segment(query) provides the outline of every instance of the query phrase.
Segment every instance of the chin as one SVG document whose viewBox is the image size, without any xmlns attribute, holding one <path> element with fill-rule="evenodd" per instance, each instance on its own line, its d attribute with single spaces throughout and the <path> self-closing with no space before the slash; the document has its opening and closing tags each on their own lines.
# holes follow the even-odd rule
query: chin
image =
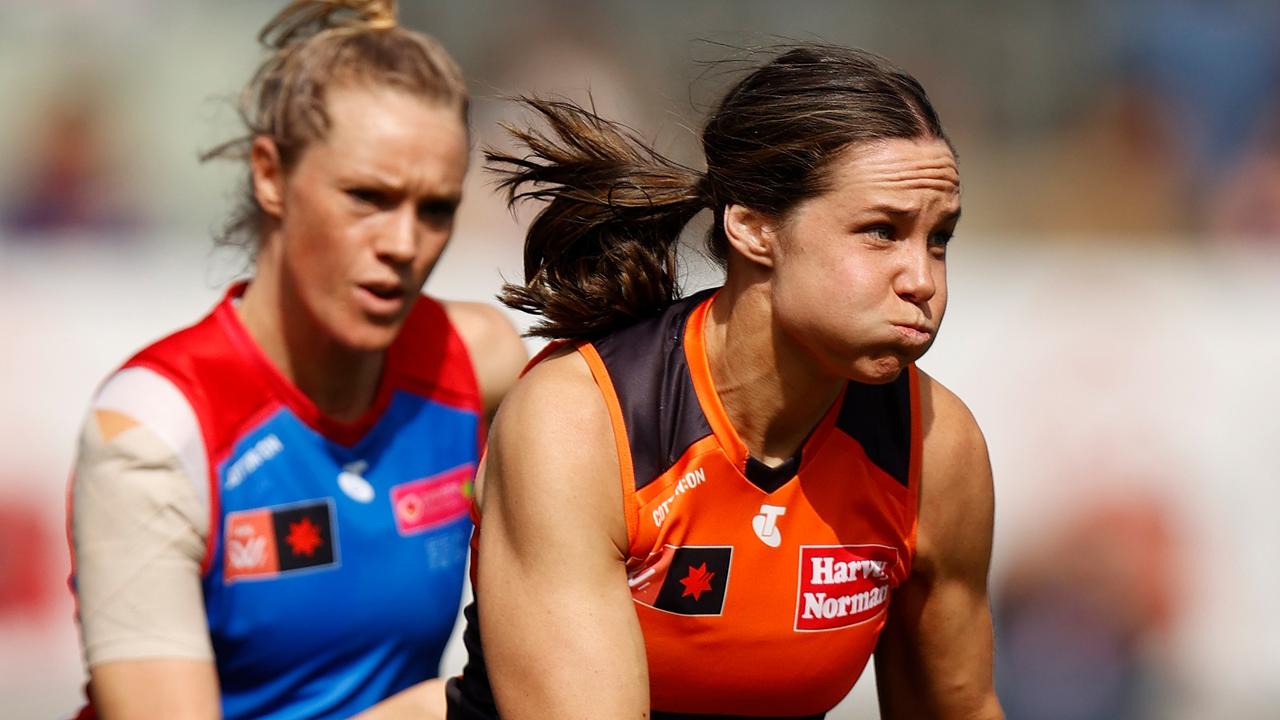
<svg viewBox="0 0 1280 720">
<path fill-rule="evenodd" d="M 333 334 L 333 337 L 343 346 L 353 351 L 363 353 L 377 353 L 386 351 L 396 339 L 402 326 L 400 322 L 387 325 L 374 324 L 363 320 L 350 322 Z"/>
<path fill-rule="evenodd" d="M 846 376 L 852 381 L 865 384 L 876 385 L 890 383 L 897 379 L 900 375 L 915 358 L 909 358 L 896 355 L 881 355 L 883 356 L 860 358 L 852 363 Z"/>
<path fill-rule="evenodd" d="M 856 370 L 849 375 L 848 380 L 862 384 L 873 385 L 877 385 L 886 384 L 892 382 L 898 378 L 904 368 L 903 366 L 897 366 L 891 369 L 889 368 L 877 368 L 873 371 L 869 372 L 860 372 Z"/>
</svg>

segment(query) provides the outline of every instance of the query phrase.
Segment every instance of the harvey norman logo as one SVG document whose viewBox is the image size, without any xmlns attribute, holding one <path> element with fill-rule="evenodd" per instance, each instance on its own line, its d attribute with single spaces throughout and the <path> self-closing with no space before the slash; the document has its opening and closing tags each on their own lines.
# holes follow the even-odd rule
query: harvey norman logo
<svg viewBox="0 0 1280 720">
<path fill-rule="evenodd" d="M 894 548 L 878 545 L 842 545 L 838 546 L 801 546 L 800 551 L 798 594 L 795 627 L 797 631 L 819 631 L 839 629 L 864 622 L 877 616 L 887 607 L 890 591 L 888 573 L 897 565 L 897 552 Z"/>
</svg>

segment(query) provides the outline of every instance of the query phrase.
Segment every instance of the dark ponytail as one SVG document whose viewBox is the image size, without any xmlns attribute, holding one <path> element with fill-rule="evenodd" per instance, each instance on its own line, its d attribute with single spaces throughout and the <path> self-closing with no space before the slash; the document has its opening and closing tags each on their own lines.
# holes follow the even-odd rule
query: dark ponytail
<svg viewBox="0 0 1280 720">
<path fill-rule="evenodd" d="M 675 264 L 677 240 L 683 227 L 701 210 L 709 207 L 701 173 L 662 157 L 625 127 L 569 102 L 524 97 L 523 104 L 537 112 L 549 126 L 549 133 L 508 126 L 508 130 L 529 152 L 524 156 L 487 151 L 488 167 L 503 176 L 500 184 L 513 204 L 525 198 L 547 201 L 527 232 L 524 254 L 525 284 L 505 284 L 500 298 L 507 306 L 543 317 L 530 333 L 550 338 L 584 338 L 598 336 L 661 311 L 679 297 Z"/>
<path fill-rule="evenodd" d="M 700 209 L 711 208 L 716 215 L 706 243 L 711 257 L 726 266 L 730 252 L 722 221 L 724 207 L 735 203 L 782 218 L 799 203 L 829 190 L 831 161 L 852 144 L 888 139 L 937 139 L 949 142 L 923 87 L 915 78 L 878 56 L 860 50 L 813 43 L 789 47 L 741 79 L 720 101 L 701 134 L 708 171 L 704 175 L 660 156 L 626 128 L 570 103 L 525 99 L 550 126 L 551 134 L 507 127 L 530 154 L 524 157 L 487 152 L 490 167 L 501 174 L 511 202 L 526 198 L 548 201 L 529 229 L 525 247 L 525 285 L 505 285 L 501 298 L 508 306 L 544 317 L 532 333 L 555 338 L 590 338 L 662 311 L 677 298 L 676 245 L 681 230 Z"/>
</svg>

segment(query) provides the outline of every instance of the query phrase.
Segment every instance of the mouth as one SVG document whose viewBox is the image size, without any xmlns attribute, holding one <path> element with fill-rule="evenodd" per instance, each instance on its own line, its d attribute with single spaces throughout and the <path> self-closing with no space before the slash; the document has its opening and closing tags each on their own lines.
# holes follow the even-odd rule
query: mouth
<svg viewBox="0 0 1280 720">
<path fill-rule="evenodd" d="M 359 305 L 372 317 L 379 317 L 389 319 L 397 316 L 403 311 L 409 298 L 408 292 L 402 284 L 391 282 L 358 283 L 357 292 Z"/>
<path fill-rule="evenodd" d="M 931 328 L 921 324 L 911 323 L 895 323 L 894 328 L 904 340 L 910 344 L 917 345 L 922 345 L 927 343 L 932 339 L 934 332 Z"/>
<path fill-rule="evenodd" d="M 398 283 L 363 283 L 358 286 L 375 297 L 385 300 L 397 300 L 403 298 L 406 293 L 402 285 Z"/>
</svg>

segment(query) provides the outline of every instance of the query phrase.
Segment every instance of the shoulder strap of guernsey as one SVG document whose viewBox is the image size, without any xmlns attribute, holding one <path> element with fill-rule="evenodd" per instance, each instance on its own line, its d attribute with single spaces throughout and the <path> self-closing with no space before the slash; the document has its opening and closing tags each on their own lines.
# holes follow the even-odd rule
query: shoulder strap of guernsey
<svg viewBox="0 0 1280 720">
<path fill-rule="evenodd" d="M 390 351 L 389 370 L 396 372 L 403 382 L 412 385 L 416 391 L 451 405 L 471 410 L 481 411 L 483 403 L 468 350 L 450 320 L 442 302 L 424 295 L 418 298 Z"/>
<path fill-rule="evenodd" d="M 712 432 L 695 393 L 684 349 L 684 334 L 689 314 L 715 292 L 708 290 L 674 304 L 661 315 L 613 333 L 590 344 L 584 353 L 611 405 L 611 413 L 616 413 L 615 432 L 622 431 L 626 436 L 618 438 L 620 455 L 626 449 L 624 468 L 631 465 L 631 490 L 638 490 L 654 480 L 694 443 Z"/>
</svg>

